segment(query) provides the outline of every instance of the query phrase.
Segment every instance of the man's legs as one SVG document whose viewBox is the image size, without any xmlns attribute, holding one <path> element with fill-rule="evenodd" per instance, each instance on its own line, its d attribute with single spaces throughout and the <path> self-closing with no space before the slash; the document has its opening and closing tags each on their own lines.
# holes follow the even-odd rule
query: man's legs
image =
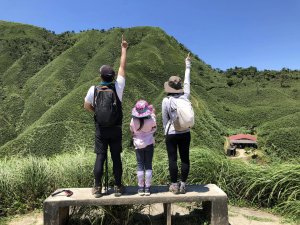
<svg viewBox="0 0 300 225">
<path fill-rule="evenodd" d="M 103 174 L 103 169 L 104 163 L 107 158 L 107 153 L 100 153 L 96 155 L 96 159 L 94 167 L 95 186 L 95 187 L 99 187 L 102 186 L 102 182 L 101 181 Z"/>
<path fill-rule="evenodd" d="M 120 150 L 116 150 L 118 149 L 113 147 L 115 147 L 114 144 L 110 146 L 111 156 L 113 163 L 113 172 L 115 180 L 115 185 L 120 186 L 121 186 L 122 182 L 122 169 L 121 154 Z"/>
<path fill-rule="evenodd" d="M 122 132 L 121 127 L 116 127 L 112 129 L 112 131 L 111 136 L 109 144 L 110 148 L 111 156 L 113 163 L 113 172 L 115 180 L 115 185 L 117 186 L 121 186 L 122 184 L 122 164 L 121 160 L 122 144 Z"/>
<path fill-rule="evenodd" d="M 108 146 L 107 141 L 103 136 L 103 130 L 102 132 L 100 128 L 96 123 L 95 142 L 95 147 L 96 159 L 94 167 L 94 171 L 95 183 L 92 192 L 95 196 L 97 198 L 101 197 L 102 185 L 103 167 L 104 163 L 107 158 L 107 150 Z"/>
</svg>

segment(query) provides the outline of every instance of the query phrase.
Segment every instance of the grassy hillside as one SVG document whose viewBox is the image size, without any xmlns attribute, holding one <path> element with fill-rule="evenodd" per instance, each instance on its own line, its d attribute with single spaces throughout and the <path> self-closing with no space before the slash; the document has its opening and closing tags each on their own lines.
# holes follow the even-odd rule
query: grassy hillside
<svg viewBox="0 0 300 225">
<path fill-rule="evenodd" d="M 58 35 L 41 28 L 2 21 L 0 25 L 1 36 L 0 41 L 0 97 L 1 101 L 0 110 L 0 151 L 2 156 L 20 154 L 50 155 L 64 151 L 70 151 L 78 145 L 92 147 L 93 131 L 92 116 L 82 109 L 82 103 L 89 86 L 98 83 L 98 67 L 103 64 L 110 64 L 117 70 L 119 64 L 120 50 L 119 43 L 122 32 L 129 43 L 127 73 L 128 77 L 126 85 L 123 107 L 125 116 L 124 121 L 124 148 L 129 144 L 129 133 L 128 124 L 130 117 L 130 110 L 136 100 L 144 98 L 152 103 L 156 107 L 160 124 L 160 104 L 164 96 L 163 85 L 170 75 L 178 74 L 184 76 L 184 59 L 188 51 L 184 46 L 158 28 L 148 27 L 140 27 L 125 29 L 112 29 L 108 31 L 91 30 L 77 34 L 68 32 Z M 299 121 L 299 76 L 294 76 L 290 79 L 285 79 L 283 84 L 282 75 L 267 71 L 264 79 L 259 79 L 249 72 L 250 76 L 242 77 L 239 70 L 231 70 L 225 75 L 207 65 L 196 56 L 193 61 L 192 74 L 192 99 L 196 112 L 196 125 L 192 132 L 194 136 L 192 145 L 207 147 L 220 150 L 224 140 L 223 136 L 243 129 L 257 134 L 262 147 L 267 149 L 267 153 L 286 160 L 293 156 L 299 158 L 300 150 L 299 124 L 292 121 Z M 162 129 L 160 125 L 157 138 L 159 144 L 162 140 Z M 294 125 L 282 129 L 281 120 L 285 123 Z M 284 149 L 289 154 L 280 154 Z"/>
<path fill-rule="evenodd" d="M 82 109 L 83 99 L 90 85 L 96 84 L 98 80 L 98 67 L 103 64 L 110 64 L 117 70 L 119 62 L 120 51 L 119 44 L 121 35 L 123 32 L 130 45 L 128 52 L 127 79 L 123 105 L 125 117 L 124 122 L 124 147 L 129 141 L 128 136 L 129 132 L 128 125 L 130 117 L 130 111 L 136 100 L 144 98 L 153 103 L 157 110 L 160 125 L 160 107 L 163 96 L 164 98 L 163 84 L 171 74 L 184 74 L 184 59 L 188 51 L 174 39 L 166 34 L 159 28 L 141 27 L 124 30 L 116 29 L 105 32 L 95 31 L 89 31 L 78 34 L 69 33 L 56 36 L 51 33 L 49 35 L 57 45 L 57 39 L 62 38 L 67 44 L 64 49 L 60 48 L 59 54 L 33 70 L 29 68 L 33 62 L 29 56 L 33 51 L 26 51 L 12 63 L 8 65 L 6 70 L 1 74 L 3 102 L 1 106 L 1 121 L 4 125 L 1 130 L 1 146 L 0 151 L 2 156 L 20 154 L 50 155 L 64 151 L 72 150 L 78 145 L 92 146 L 93 131 L 92 116 Z M 205 89 L 193 90 L 193 101 L 197 116 L 196 120 L 199 125 L 192 132 L 201 138 L 194 139 L 193 145 L 201 145 L 209 147 L 218 148 L 222 147 L 224 129 L 207 108 L 207 104 L 199 96 Z M 207 82 L 198 74 L 198 68 L 210 69 L 201 61 L 195 60 L 192 72 L 192 78 L 194 82 L 203 85 Z M 42 40 L 49 45 L 53 44 L 47 38 L 43 39 L 45 30 L 36 28 L 35 35 L 37 40 Z M 26 30 L 35 28 L 20 25 L 14 29 Z M 32 48 L 36 52 L 36 47 L 26 41 L 26 48 Z M 159 143 L 163 136 L 159 134 L 157 138 Z M 1 51 L 8 52 L 6 48 Z M 13 39 L 13 34 L 8 37 Z M 4 22 L 2 29 L 6 27 Z"/>
<path fill-rule="evenodd" d="M 29 94 L 36 89 L 33 87 L 29 87 L 29 89 L 25 87 L 28 81 L 36 74 L 43 70 L 44 67 L 60 54 L 73 44 L 73 41 L 66 38 L 64 34 L 57 36 L 43 29 L 27 25 L 25 25 L 0 21 L 0 98 L 1 102 L 0 109 L 0 145 L 2 145 L 8 141 L 17 137 L 27 125 L 21 122 L 22 115 L 24 111 L 26 103 Z"/>
<path fill-rule="evenodd" d="M 234 86 L 223 88 L 213 88 L 207 92 L 214 95 L 219 103 L 219 108 L 214 106 L 209 108 L 222 124 L 233 131 L 242 128 L 248 132 L 258 135 L 259 147 L 265 150 L 268 155 L 285 160 L 294 160 L 299 161 L 300 157 L 300 109 L 300 98 L 297 92 L 300 88 L 300 84 L 299 79 L 293 79 L 290 83 L 290 87 L 280 87 L 280 81 L 276 80 L 269 81 L 265 79 L 259 82 L 264 84 L 258 88 L 256 83 L 251 80 L 247 80 Z M 221 112 L 220 108 L 224 109 Z"/>
</svg>

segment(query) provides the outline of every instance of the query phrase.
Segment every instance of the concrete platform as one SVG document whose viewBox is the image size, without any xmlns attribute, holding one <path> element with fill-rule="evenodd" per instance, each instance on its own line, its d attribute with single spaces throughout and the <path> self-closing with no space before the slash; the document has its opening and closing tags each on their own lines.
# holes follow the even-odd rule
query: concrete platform
<svg viewBox="0 0 300 225">
<path fill-rule="evenodd" d="M 69 212 L 69 206 L 84 206 L 119 205 L 124 205 L 145 204 L 145 205 L 163 202 L 167 217 L 167 224 L 171 225 L 171 203 L 182 202 L 202 202 L 203 208 L 207 213 L 210 219 L 210 223 L 213 225 L 228 225 L 228 219 L 227 196 L 220 188 L 213 184 L 208 184 L 204 185 L 188 185 L 186 194 L 175 195 L 168 191 L 168 186 L 153 186 L 151 189 L 151 196 L 139 196 L 137 193 L 137 187 L 133 186 L 125 187 L 125 193 L 120 197 L 115 197 L 113 194 L 113 190 L 109 190 L 109 193 L 100 198 L 95 199 L 91 192 L 91 188 L 62 188 L 72 190 L 74 194 L 70 197 L 66 197 L 63 193 L 52 197 L 48 197 L 44 202 L 44 225 L 58 225 L 65 224 L 68 218 Z"/>
</svg>

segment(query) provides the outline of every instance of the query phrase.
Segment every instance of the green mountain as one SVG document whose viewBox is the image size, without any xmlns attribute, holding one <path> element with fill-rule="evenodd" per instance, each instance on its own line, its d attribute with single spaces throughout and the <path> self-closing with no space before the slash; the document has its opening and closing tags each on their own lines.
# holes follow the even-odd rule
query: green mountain
<svg viewBox="0 0 300 225">
<path fill-rule="evenodd" d="M 26 25 L 1 21 L 0 26 L 0 125 L 0 149 L 1 157 L 5 156 L 33 154 L 39 156 L 50 156 L 61 152 L 74 150 L 78 146 L 86 146 L 92 148 L 94 131 L 92 115 L 83 109 L 83 99 L 89 87 L 98 82 L 98 68 L 103 64 L 112 65 L 117 71 L 120 54 L 120 38 L 123 33 L 129 44 L 127 63 L 127 76 L 123 107 L 125 116 L 123 128 L 124 132 L 124 147 L 129 145 L 129 128 L 130 112 L 136 100 L 144 98 L 154 104 L 158 115 L 158 124 L 161 124 L 160 105 L 164 96 L 163 85 L 170 75 L 177 74 L 184 76 L 184 59 L 189 51 L 184 46 L 159 28 L 149 27 L 138 27 L 125 29 L 117 28 L 106 31 L 91 30 L 79 33 L 67 32 L 57 35 L 44 29 Z M 259 85 L 255 78 L 247 78 L 240 82 L 236 77 L 232 76 L 233 84 L 229 84 L 228 77 L 201 61 L 198 57 L 194 56 L 191 75 L 192 83 L 192 100 L 196 114 L 196 125 L 192 132 L 193 138 L 192 145 L 207 147 L 221 153 L 224 140 L 224 136 L 242 128 L 247 130 L 251 129 L 257 134 L 262 147 L 271 148 L 275 155 L 287 159 L 286 155 L 280 155 L 282 150 L 290 156 L 300 156 L 299 107 L 299 80 L 295 78 L 290 82 L 290 87 L 286 88 L 280 87 L 280 80 L 260 80 Z M 164 145 L 161 126 L 156 138 L 158 143 Z"/>
</svg>

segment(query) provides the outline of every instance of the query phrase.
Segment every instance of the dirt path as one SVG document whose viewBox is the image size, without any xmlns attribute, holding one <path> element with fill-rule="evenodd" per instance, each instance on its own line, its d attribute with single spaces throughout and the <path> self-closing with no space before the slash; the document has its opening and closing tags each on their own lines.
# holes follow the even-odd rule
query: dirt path
<svg viewBox="0 0 300 225">
<path fill-rule="evenodd" d="M 227 158 L 234 160 L 237 159 L 241 159 L 246 161 L 252 156 L 248 154 L 247 155 L 244 149 L 236 149 L 236 156 L 231 156 Z"/>
<path fill-rule="evenodd" d="M 237 152 L 237 156 L 234 158 L 248 158 L 249 156 L 250 155 L 246 154 L 244 149 L 238 149 L 236 150 Z"/>
<path fill-rule="evenodd" d="M 229 220 L 231 225 L 278 225 L 282 224 L 282 218 L 279 217 L 269 213 L 259 210 L 230 206 L 229 209 Z"/>
<path fill-rule="evenodd" d="M 33 212 L 28 214 L 22 215 L 17 216 L 11 220 L 8 224 L 9 225 L 43 225 L 43 215 L 41 211 L 35 211 Z"/>
<path fill-rule="evenodd" d="M 242 208 L 233 206 L 229 206 L 229 219 L 230 225 L 282 225 L 283 223 L 281 223 L 282 219 L 281 217 L 259 210 L 252 209 L 248 208 Z M 8 223 L 8 225 L 43 225 L 43 218 L 42 212 L 38 211 L 33 212 L 22 216 L 17 216 Z M 172 205 L 172 215 L 174 215 L 172 218 L 173 222 L 179 216 L 189 215 L 189 210 L 185 207 L 176 205 Z M 149 214 L 153 216 L 161 214 L 163 210 L 162 204 L 155 204 L 150 207 L 146 208 L 144 213 Z M 284 223 L 285 225 L 289 225 L 290 224 Z M 176 218 L 173 217 L 176 216 Z"/>
</svg>

